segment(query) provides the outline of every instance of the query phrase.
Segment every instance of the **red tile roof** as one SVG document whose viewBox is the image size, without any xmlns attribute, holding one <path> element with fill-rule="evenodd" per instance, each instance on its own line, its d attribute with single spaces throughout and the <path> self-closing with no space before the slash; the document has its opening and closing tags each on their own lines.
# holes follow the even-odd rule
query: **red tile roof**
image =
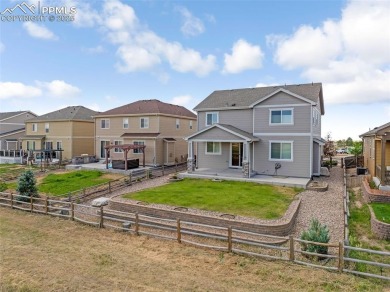
<svg viewBox="0 0 390 292">
<path fill-rule="evenodd" d="M 135 114 L 164 114 L 180 116 L 193 118 L 197 118 L 195 114 L 182 106 L 165 103 L 155 99 L 150 100 L 141 100 L 109 110 L 105 112 L 100 113 L 96 116 L 118 115 Z"/>
</svg>

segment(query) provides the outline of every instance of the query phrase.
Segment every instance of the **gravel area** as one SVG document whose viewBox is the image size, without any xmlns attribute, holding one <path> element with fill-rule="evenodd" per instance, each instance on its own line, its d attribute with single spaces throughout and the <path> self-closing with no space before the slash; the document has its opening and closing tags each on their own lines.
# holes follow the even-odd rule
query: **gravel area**
<svg viewBox="0 0 390 292">
<path fill-rule="evenodd" d="M 335 167 L 330 170 L 330 177 L 325 177 L 315 178 L 315 181 L 325 181 L 328 185 L 328 190 L 324 192 L 309 191 L 305 191 L 300 194 L 301 199 L 301 203 L 293 235 L 298 238 L 304 229 L 305 231 L 309 226 L 310 222 L 313 218 L 317 218 L 322 224 L 326 224 L 329 228 L 331 237 L 330 242 L 336 242 L 343 241 L 344 237 L 343 188 L 343 170 L 339 167 Z"/>
</svg>

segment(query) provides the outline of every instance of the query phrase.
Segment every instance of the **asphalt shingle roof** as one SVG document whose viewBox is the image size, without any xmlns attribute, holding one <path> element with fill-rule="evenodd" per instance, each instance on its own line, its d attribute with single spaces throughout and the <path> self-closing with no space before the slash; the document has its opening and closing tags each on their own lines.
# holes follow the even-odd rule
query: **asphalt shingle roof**
<svg viewBox="0 0 390 292">
<path fill-rule="evenodd" d="M 45 121 L 66 120 L 93 120 L 92 116 L 96 115 L 98 112 L 92 110 L 82 106 L 68 106 L 68 107 L 55 111 L 36 117 L 28 120 L 28 122 L 39 121 Z"/>
<path fill-rule="evenodd" d="M 376 134 L 382 130 L 387 129 L 385 128 L 389 128 L 389 132 L 390 130 L 390 122 L 388 123 L 387 123 L 378 127 L 376 127 L 373 129 L 367 132 L 360 135 L 359 137 L 372 136 Z"/>
<path fill-rule="evenodd" d="M 320 102 L 323 112 L 322 87 L 322 83 L 311 83 L 309 84 L 286 85 L 250 88 L 227 90 L 217 90 L 212 93 L 193 109 L 197 110 L 219 108 L 225 108 L 226 106 L 233 107 L 231 106 L 240 107 L 248 107 L 257 101 L 267 96 L 280 89 L 284 89 L 310 100 L 316 103 Z"/>
<path fill-rule="evenodd" d="M 27 111 L 16 111 L 14 112 L 0 112 L 0 121 L 1 121 L 8 118 L 12 117 L 19 114 L 25 113 Z"/>
<path fill-rule="evenodd" d="M 182 106 L 165 103 L 155 99 L 150 100 L 141 100 L 112 109 L 105 112 L 100 113 L 96 116 L 118 115 L 135 114 L 165 114 L 195 118 L 197 117 L 194 113 Z"/>
</svg>

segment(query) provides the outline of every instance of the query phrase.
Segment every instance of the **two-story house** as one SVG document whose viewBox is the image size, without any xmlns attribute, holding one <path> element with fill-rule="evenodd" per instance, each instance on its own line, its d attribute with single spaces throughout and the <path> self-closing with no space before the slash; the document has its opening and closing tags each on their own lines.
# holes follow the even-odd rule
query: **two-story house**
<svg viewBox="0 0 390 292">
<path fill-rule="evenodd" d="M 215 91 L 194 108 L 198 115 L 198 132 L 186 138 L 189 143 L 189 151 L 188 168 L 189 172 L 202 169 L 210 169 L 221 170 L 229 168 L 241 168 L 244 177 L 250 177 L 256 174 L 275 175 L 309 178 L 320 174 L 321 150 L 323 143 L 321 136 L 321 117 L 324 113 L 322 83 L 306 84 L 277 86 Z"/>
<path fill-rule="evenodd" d="M 62 159 L 68 160 L 80 155 L 85 154 L 94 155 L 94 119 L 92 118 L 97 112 L 82 106 L 68 106 L 68 107 L 58 110 L 30 119 L 25 122 L 26 126 L 26 134 L 22 139 L 22 145 L 24 150 L 42 150 L 57 149 L 62 150 Z"/>
<path fill-rule="evenodd" d="M 145 145 L 145 163 L 148 165 L 168 165 L 187 161 L 187 143 L 183 138 L 194 133 L 197 131 L 196 118 L 195 114 L 182 106 L 165 103 L 154 99 L 152 100 L 141 100 L 106 111 L 94 116 L 95 120 L 95 151 L 98 158 L 105 159 L 105 146 L 110 145 L 119 145 L 128 144 Z M 142 159 L 143 154 L 141 149 L 133 149 L 128 155 L 127 159 Z M 122 150 L 117 148 L 110 152 L 110 159 L 117 160 L 123 159 L 123 154 Z"/>
</svg>

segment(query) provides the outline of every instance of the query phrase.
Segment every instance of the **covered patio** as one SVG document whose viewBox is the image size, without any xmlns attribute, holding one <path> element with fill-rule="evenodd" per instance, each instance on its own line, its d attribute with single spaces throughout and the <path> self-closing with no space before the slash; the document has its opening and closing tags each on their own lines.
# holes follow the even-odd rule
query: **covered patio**
<svg viewBox="0 0 390 292">
<path fill-rule="evenodd" d="M 129 150 L 138 149 L 142 151 L 143 160 L 142 164 L 144 168 L 145 166 L 145 150 L 146 146 L 145 145 L 127 144 L 115 145 L 111 144 L 104 147 L 105 151 L 105 159 L 106 169 L 108 169 L 108 159 L 110 152 L 110 150 L 114 148 L 122 150 L 123 154 L 123 158 L 125 167 L 125 170 L 128 170 L 128 159 L 127 159 Z"/>
</svg>

